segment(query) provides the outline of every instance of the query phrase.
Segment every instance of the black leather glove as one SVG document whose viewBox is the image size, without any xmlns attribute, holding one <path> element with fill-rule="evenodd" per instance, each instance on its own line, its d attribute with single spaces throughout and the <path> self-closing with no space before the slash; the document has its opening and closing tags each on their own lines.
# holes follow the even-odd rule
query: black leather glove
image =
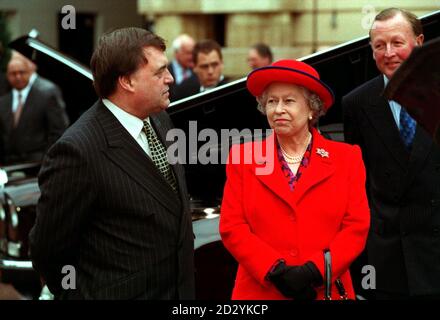
<svg viewBox="0 0 440 320">
<path fill-rule="evenodd" d="M 316 287 L 322 285 L 323 281 L 321 274 L 313 262 L 308 262 L 300 266 L 287 266 L 284 261 L 280 261 L 268 274 L 268 278 L 284 296 L 291 298 L 302 300 L 311 300 L 316 299 L 316 292 L 313 287 Z"/>
</svg>

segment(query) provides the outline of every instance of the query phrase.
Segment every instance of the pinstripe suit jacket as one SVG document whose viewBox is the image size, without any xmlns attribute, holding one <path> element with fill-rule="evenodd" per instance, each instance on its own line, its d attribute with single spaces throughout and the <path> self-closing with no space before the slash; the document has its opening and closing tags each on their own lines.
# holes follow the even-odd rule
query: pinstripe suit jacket
<svg viewBox="0 0 440 320">
<path fill-rule="evenodd" d="M 44 160 L 39 176 L 41 195 L 37 208 L 37 221 L 30 234 L 31 255 L 35 269 L 42 275 L 51 291 L 61 298 L 109 299 L 192 299 L 194 295 L 193 250 L 193 235 L 183 168 L 179 164 L 172 167 L 179 186 L 179 196 L 173 191 L 150 159 L 109 110 L 99 101 L 80 118 L 50 149 Z M 172 123 L 165 112 L 149 117 L 159 137 L 166 145 L 165 136 Z M 77 290 L 62 290 L 62 269 L 64 265 L 73 265 L 76 271 Z"/>
<path fill-rule="evenodd" d="M 406 151 L 387 100 L 382 95 L 384 84 L 382 75 L 371 80 L 353 91 L 343 98 L 345 137 L 347 142 L 360 145 L 367 171 L 367 191 L 371 212 L 371 226 L 367 246 L 368 263 L 376 268 L 376 286 L 378 290 L 409 295 L 431 295 L 440 294 L 440 149 L 421 127 L 417 126 L 411 152 Z"/>
</svg>

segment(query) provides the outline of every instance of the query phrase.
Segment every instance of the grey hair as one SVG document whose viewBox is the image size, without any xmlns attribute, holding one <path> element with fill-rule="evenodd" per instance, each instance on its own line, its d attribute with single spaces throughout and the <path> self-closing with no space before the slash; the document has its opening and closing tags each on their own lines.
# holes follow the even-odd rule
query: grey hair
<svg viewBox="0 0 440 320">
<path fill-rule="evenodd" d="M 305 98 L 313 114 L 312 119 L 309 123 L 310 126 L 315 126 L 318 121 L 319 117 L 325 115 L 326 111 L 324 107 L 324 104 L 321 99 L 317 94 L 302 86 L 297 86 L 302 90 L 304 98 Z M 267 91 L 268 90 L 264 90 L 262 94 L 256 98 L 258 103 L 257 108 L 262 114 L 266 115 Z"/>
<path fill-rule="evenodd" d="M 172 47 L 174 51 L 175 52 L 179 51 L 182 45 L 182 43 L 189 40 L 189 41 L 193 41 L 192 37 L 187 34 L 182 34 L 180 35 L 174 39 L 172 43 Z"/>
</svg>

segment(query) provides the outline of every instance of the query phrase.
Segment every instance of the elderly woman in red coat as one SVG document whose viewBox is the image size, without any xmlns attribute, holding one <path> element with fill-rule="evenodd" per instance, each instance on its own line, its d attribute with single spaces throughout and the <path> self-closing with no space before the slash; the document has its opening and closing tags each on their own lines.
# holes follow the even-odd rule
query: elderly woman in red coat
<svg viewBox="0 0 440 320">
<path fill-rule="evenodd" d="M 315 69 L 303 62 L 292 60 L 281 60 L 269 66 L 257 69 L 250 73 L 247 80 L 247 89 L 256 97 L 262 112 L 266 115 L 273 133 L 264 140 L 235 145 L 231 148 L 227 166 L 227 180 L 225 185 L 220 220 L 220 233 L 225 246 L 239 263 L 232 299 L 322 299 L 324 295 L 324 250 L 330 250 L 332 261 L 332 284 L 338 278 L 350 299 L 355 297 L 349 270 L 351 264 L 364 248 L 369 227 L 369 210 L 365 189 L 365 170 L 359 147 L 325 139 L 314 127 L 319 117 L 325 113 L 335 100 L 331 89 L 321 81 Z M 332 293 L 332 299 L 339 299 L 339 293 L 334 289 Z"/>
</svg>

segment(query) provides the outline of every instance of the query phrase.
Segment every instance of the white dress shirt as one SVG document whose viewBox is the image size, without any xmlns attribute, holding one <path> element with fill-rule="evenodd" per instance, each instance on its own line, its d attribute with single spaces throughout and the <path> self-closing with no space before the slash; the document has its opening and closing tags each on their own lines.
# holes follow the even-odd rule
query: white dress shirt
<svg viewBox="0 0 440 320">
<path fill-rule="evenodd" d="M 142 120 L 135 116 L 130 114 L 119 107 L 107 99 L 103 99 L 103 104 L 108 108 L 121 124 L 137 142 L 148 156 L 152 157 L 151 156 L 150 150 L 147 138 L 145 133 L 143 130 L 143 120 Z M 150 123 L 149 117 L 144 119 Z"/>
<path fill-rule="evenodd" d="M 33 73 L 30 77 L 29 81 L 27 86 L 21 90 L 20 91 L 16 89 L 12 89 L 12 112 L 15 113 L 18 107 L 18 95 L 21 94 L 21 99 L 23 106 L 25 103 L 28 95 L 31 89 L 33 84 L 37 78 L 37 74 Z"/>
<path fill-rule="evenodd" d="M 393 100 L 388 100 L 393 116 L 398 128 L 400 128 L 400 114 L 401 108 L 402 108 L 400 104 Z M 389 79 L 384 75 L 383 74 L 384 80 L 384 87 L 386 87 L 389 81 Z"/>
</svg>

